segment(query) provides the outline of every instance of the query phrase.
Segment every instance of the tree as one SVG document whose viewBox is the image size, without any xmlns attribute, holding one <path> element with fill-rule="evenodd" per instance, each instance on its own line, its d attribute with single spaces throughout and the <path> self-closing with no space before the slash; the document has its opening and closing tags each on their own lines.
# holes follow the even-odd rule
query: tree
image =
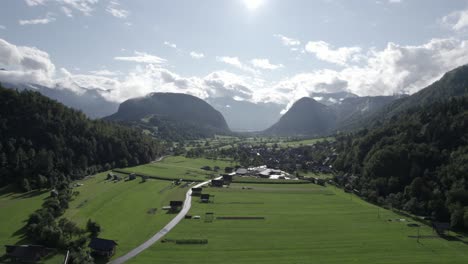
<svg viewBox="0 0 468 264">
<path fill-rule="evenodd" d="M 90 219 L 88 219 L 87 226 L 87 231 L 91 233 L 90 236 L 93 237 L 97 237 L 101 231 L 101 228 L 99 224 L 95 222 Z"/>
</svg>

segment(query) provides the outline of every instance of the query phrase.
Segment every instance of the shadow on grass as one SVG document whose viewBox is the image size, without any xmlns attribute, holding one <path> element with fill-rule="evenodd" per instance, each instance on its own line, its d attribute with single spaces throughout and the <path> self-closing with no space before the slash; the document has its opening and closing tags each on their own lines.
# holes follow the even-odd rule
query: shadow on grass
<svg viewBox="0 0 468 264">
<path fill-rule="evenodd" d="M 19 195 L 14 197 L 14 199 L 23 199 L 35 197 L 43 194 L 47 192 L 49 192 L 49 190 L 36 190 L 32 191 L 25 193 Z"/>
</svg>

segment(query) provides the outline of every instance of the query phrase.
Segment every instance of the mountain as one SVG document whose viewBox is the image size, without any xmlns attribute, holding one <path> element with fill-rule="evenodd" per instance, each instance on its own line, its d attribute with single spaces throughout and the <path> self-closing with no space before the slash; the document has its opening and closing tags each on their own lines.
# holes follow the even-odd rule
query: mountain
<svg viewBox="0 0 468 264">
<path fill-rule="evenodd" d="M 308 97 L 304 97 L 294 103 L 290 109 L 282 116 L 278 122 L 263 132 L 266 134 L 282 136 L 301 136 L 305 135 L 310 136 L 314 136 L 323 135 L 331 132 L 334 128 L 336 124 L 336 112 L 331 108 L 319 103 L 313 99 Z"/>
<path fill-rule="evenodd" d="M 356 98 L 360 97 L 352 93 L 346 92 L 325 93 L 320 93 L 314 92 L 316 93 L 311 93 L 309 96 L 318 102 L 328 106 L 335 105 L 339 104 L 339 103 L 348 98 Z"/>
<path fill-rule="evenodd" d="M 127 127 L 98 120 L 90 120 L 82 112 L 71 109 L 37 92 L 28 90 L 20 91 L 0 87 L 0 141 L 0 186 L 8 184 L 16 184 L 24 190 L 53 187 L 57 184 L 72 179 L 77 179 L 87 175 L 117 167 L 125 167 L 150 162 L 160 155 L 163 150 L 159 143 L 144 135 L 140 131 Z"/>
<path fill-rule="evenodd" d="M 404 111 L 402 110 L 391 118 L 384 119 L 370 127 L 351 134 L 342 134 L 337 136 L 337 150 L 338 156 L 333 166 L 338 171 L 336 180 L 341 185 L 350 190 L 354 190 L 361 196 L 373 202 L 408 211 L 416 215 L 428 216 L 437 221 L 451 223 L 452 228 L 468 230 L 468 187 L 467 183 L 468 158 L 468 91 L 455 96 L 430 103 L 434 97 L 426 101 L 423 105 L 417 105 Z M 454 87 L 438 86 L 446 92 L 444 94 L 430 86 L 432 95 L 454 95 L 464 90 Z M 419 98 L 430 93 L 425 91 L 412 98 Z M 436 85 L 447 84 L 447 79 L 443 80 Z M 405 99 L 406 103 L 415 99 Z M 454 76 L 450 72 L 449 79 Z"/>
<path fill-rule="evenodd" d="M 205 137 L 211 137 L 217 134 L 223 134 L 230 133 L 227 123 L 221 113 L 216 110 L 210 105 L 201 99 L 190 95 L 177 93 L 153 93 L 144 97 L 131 99 L 124 102 L 120 105 L 118 111 L 114 114 L 103 119 L 106 120 L 128 123 L 143 128 L 154 136 L 168 140 L 172 140 L 193 139 Z"/>
<path fill-rule="evenodd" d="M 406 95 L 397 95 L 395 96 L 377 96 L 355 97 L 346 98 L 338 103 L 332 106 L 337 114 L 337 130 L 350 130 L 361 127 L 366 124 L 368 118 L 372 116 L 376 113 L 383 109 L 388 105 L 398 99 L 406 97 Z"/>
<path fill-rule="evenodd" d="M 240 101 L 227 97 L 222 97 L 218 98 L 211 98 L 206 100 L 209 103 L 224 116 L 231 130 L 240 132 L 253 131 L 261 131 L 271 126 L 278 121 L 281 116 L 280 112 L 286 107 L 284 105 L 273 103 L 254 103 L 246 101 Z"/>
<path fill-rule="evenodd" d="M 396 100 L 371 116 L 369 122 L 372 121 L 376 122 L 383 119 L 389 119 L 409 109 L 417 107 L 423 107 L 428 105 L 455 97 L 466 95 L 468 92 L 468 64 L 457 68 L 444 74 L 442 78 L 427 87 L 412 95 Z"/>
<path fill-rule="evenodd" d="M 80 110 L 89 117 L 94 118 L 100 118 L 116 112 L 118 108 L 119 104 L 115 102 L 107 101 L 98 91 L 91 89 L 86 89 L 78 87 L 79 91 L 77 92 L 59 86 L 52 88 L 35 84 L 19 83 L 2 83 L 5 88 L 21 90 L 31 90 L 36 91 L 50 98 L 58 101 L 69 107 Z"/>
</svg>

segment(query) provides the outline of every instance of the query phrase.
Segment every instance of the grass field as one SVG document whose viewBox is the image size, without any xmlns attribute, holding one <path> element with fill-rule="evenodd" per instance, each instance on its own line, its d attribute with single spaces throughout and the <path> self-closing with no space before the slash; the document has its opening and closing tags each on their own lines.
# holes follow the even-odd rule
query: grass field
<svg viewBox="0 0 468 264">
<path fill-rule="evenodd" d="M 132 172 L 145 175 L 158 177 L 162 179 L 181 179 L 193 181 L 204 181 L 218 175 L 216 172 L 202 170 L 201 167 L 206 166 L 210 166 L 212 169 L 216 166 L 220 167 L 220 172 L 224 172 L 224 168 L 228 166 L 234 166 L 231 162 L 223 160 L 213 160 L 201 158 L 193 159 L 186 158 L 182 156 L 170 156 L 159 162 L 127 168 L 120 170 L 131 174 Z"/>
<path fill-rule="evenodd" d="M 114 182 L 105 180 L 107 173 L 102 173 L 83 181 L 79 181 L 84 185 L 74 189 L 81 193 L 70 203 L 70 207 L 66 212 L 64 216 L 72 220 L 81 226 L 85 227 L 87 220 L 91 219 L 98 222 L 101 226 L 102 230 L 100 237 L 115 240 L 117 241 L 118 245 L 115 257 L 119 256 L 129 251 L 140 244 L 153 235 L 169 222 L 174 215 L 162 210 L 163 206 L 168 205 L 170 200 L 183 200 L 188 187 L 174 186 L 169 181 L 151 180 L 141 183 L 139 178 L 132 181 L 124 181 Z M 155 213 L 150 212 L 153 207 L 157 209 Z"/>
<path fill-rule="evenodd" d="M 42 204 L 45 200 L 50 195 L 49 191 L 34 191 L 26 193 L 19 193 L 15 192 L 9 187 L 2 187 L 0 191 L 0 246 L 2 246 L 0 256 L 3 255 L 4 251 L 3 245 L 28 244 L 28 241 L 23 237 L 24 233 L 23 229 L 30 214 L 39 209 L 40 209 Z M 63 256 L 57 255 L 45 260 L 44 263 L 51 264 L 56 264 L 63 263 Z M 0 263 L 3 263 L 0 259 Z"/>
<path fill-rule="evenodd" d="M 405 217 L 372 205 L 332 187 L 322 187 L 310 184 L 296 185 L 276 185 L 260 184 L 250 185 L 251 189 L 243 188 L 246 184 L 233 184 L 229 189 L 208 188 L 203 191 L 215 195 L 215 203 L 203 204 L 194 199 L 190 214 L 203 216 L 201 220 L 185 219 L 166 236 L 170 239 L 208 239 L 208 245 L 178 245 L 174 243 L 157 243 L 128 263 L 289 263 L 449 263 L 468 263 L 468 245 L 452 235 L 452 241 L 436 237 L 428 226 L 420 227 L 420 234 L 427 237 L 420 239 L 419 244 L 416 238 L 410 238 L 417 234 L 417 228 L 407 226 L 409 221 L 394 221 Z M 214 212 L 214 216 L 264 216 L 266 220 L 215 220 L 211 223 L 205 223 L 203 219 L 206 212 Z"/>
</svg>

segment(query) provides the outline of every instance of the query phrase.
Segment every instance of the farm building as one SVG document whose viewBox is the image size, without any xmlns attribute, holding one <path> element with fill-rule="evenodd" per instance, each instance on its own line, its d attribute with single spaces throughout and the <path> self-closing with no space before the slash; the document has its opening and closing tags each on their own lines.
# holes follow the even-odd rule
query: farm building
<svg viewBox="0 0 468 264">
<path fill-rule="evenodd" d="M 192 196 L 200 196 L 202 192 L 202 188 L 200 187 L 196 188 L 192 188 L 191 191 L 192 189 Z"/>
<path fill-rule="evenodd" d="M 205 203 L 209 203 L 210 201 L 210 194 L 201 194 L 201 202 Z"/>
<path fill-rule="evenodd" d="M 6 256 L 8 257 L 14 262 L 35 263 L 40 261 L 44 257 L 48 255 L 50 251 L 49 249 L 43 246 L 37 245 L 5 245 L 6 251 Z"/>
<path fill-rule="evenodd" d="M 236 174 L 239 175 L 244 175 L 248 174 L 248 170 L 244 168 L 240 168 L 236 170 Z"/>
<path fill-rule="evenodd" d="M 432 225 L 433 229 L 440 235 L 444 235 L 446 232 L 450 230 L 450 223 L 440 222 L 433 222 Z"/>
<path fill-rule="evenodd" d="M 224 180 L 211 180 L 211 185 L 214 187 L 222 187 L 224 184 Z"/>
<path fill-rule="evenodd" d="M 182 208 L 184 202 L 182 201 L 170 201 L 171 212 L 172 211 L 180 211 Z"/>
<path fill-rule="evenodd" d="M 115 253 L 115 249 L 117 245 L 117 243 L 113 240 L 104 239 L 100 238 L 92 238 L 91 241 L 88 246 L 92 251 L 92 253 L 96 255 L 109 257 L 113 255 Z"/>
<path fill-rule="evenodd" d="M 224 174 L 222 175 L 223 179 L 223 180 L 225 184 L 229 184 L 233 181 L 232 180 L 233 175 L 231 174 Z"/>
</svg>

